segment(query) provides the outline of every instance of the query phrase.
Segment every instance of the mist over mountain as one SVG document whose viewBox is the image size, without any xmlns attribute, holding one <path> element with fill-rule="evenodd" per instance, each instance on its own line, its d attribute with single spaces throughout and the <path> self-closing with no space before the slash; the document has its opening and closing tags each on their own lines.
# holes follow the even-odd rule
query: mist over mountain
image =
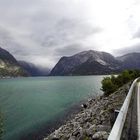
<svg viewBox="0 0 140 140">
<path fill-rule="evenodd" d="M 25 76 L 46 76 L 48 75 L 50 70 L 48 68 L 44 68 L 40 66 L 36 66 L 35 64 L 29 62 L 21 61 L 17 61 L 12 54 L 5 50 L 6 49 L 0 48 L 0 77 L 4 77 L 11 76 L 9 77 Z"/>
<path fill-rule="evenodd" d="M 48 75 L 50 70 L 46 68 L 43 68 L 39 66 L 37 66 L 34 64 L 29 62 L 23 61 L 18 61 L 18 62 L 22 68 L 23 68 L 32 76 L 47 76 Z"/>
</svg>

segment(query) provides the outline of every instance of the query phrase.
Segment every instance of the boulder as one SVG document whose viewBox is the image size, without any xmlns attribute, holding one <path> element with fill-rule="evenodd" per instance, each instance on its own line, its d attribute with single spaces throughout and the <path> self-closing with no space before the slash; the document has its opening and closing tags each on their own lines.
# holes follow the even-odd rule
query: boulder
<svg viewBox="0 0 140 140">
<path fill-rule="evenodd" d="M 107 140 L 109 134 L 105 131 L 98 131 L 100 132 L 96 132 L 92 137 L 92 140 Z"/>
</svg>

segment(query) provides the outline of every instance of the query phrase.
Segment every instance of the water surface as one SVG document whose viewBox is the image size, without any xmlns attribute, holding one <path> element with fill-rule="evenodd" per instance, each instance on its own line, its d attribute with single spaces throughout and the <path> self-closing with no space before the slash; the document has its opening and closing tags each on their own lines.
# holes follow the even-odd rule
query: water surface
<svg viewBox="0 0 140 140">
<path fill-rule="evenodd" d="M 5 133 L 3 139 L 6 140 L 20 140 L 23 134 L 28 135 L 34 131 L 38 131 L 42 129 L 43 125 L 49 125 L 49 122 L 55 120 L 59 117 L 63 116 L 67 110 L 82 100 L 89 98 L 89 96 L 96 96 L 102 93 L 100 90 L 101 86 L 101 81 L 103 76 L 65 76 L 61 77 L 46 77 L 24 78 L 2 79 L 0 81 L 0 107 L 4 115 Z"/>
</svg>

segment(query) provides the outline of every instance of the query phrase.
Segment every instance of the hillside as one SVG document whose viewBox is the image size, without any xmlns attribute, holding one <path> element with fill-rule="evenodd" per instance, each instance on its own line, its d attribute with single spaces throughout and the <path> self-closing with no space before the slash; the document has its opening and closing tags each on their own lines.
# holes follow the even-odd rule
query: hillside
<svg viewBox="0 0 140 140">
<path fill-rule="evenodd" d="M 0 77 L 11 77 L 24 76 L 28 76 L 28 73 L 20 66 L 15 58 L 7 51 L 1 48 L 0 49 Z"/>
</svg>

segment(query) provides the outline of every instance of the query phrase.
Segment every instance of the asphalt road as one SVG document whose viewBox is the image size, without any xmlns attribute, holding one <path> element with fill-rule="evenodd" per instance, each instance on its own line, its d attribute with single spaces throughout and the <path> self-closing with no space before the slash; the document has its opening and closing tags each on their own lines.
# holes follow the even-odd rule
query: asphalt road
<svg viewBox="0 0 140 140">
<path fill-rule="evenodd" d="M 115 136 L 115 140 L 140 140 L 140 82 L 137 82 L 138 79 L 136 79 L 131 86 L 131 87 L 122 107 L 115 123 L 111 132 L 110 137 L 109 135 L 109 140 L 114 140 L 114 138 Z"/>
<path fill-rule="evenodd" d="M 140 115 L 140 111 L 138 115 L 138 110 L 140 109 L 140 102 L 138 102 L 138 94 L 139 96 L 138 92 L 140 91 L 140 84 L 137 84 L 133 91 L 132 97 L 131 100 L 128 111 L 125 123 L 122 134 L 121 140 L 136 140 L 140 140 L 140 139 L 138 139 L 138 119 L 140 122 L 140 118 L 137 116 Z M 138 106 L 139 103 L 139 108 Z"/>
</svg>

